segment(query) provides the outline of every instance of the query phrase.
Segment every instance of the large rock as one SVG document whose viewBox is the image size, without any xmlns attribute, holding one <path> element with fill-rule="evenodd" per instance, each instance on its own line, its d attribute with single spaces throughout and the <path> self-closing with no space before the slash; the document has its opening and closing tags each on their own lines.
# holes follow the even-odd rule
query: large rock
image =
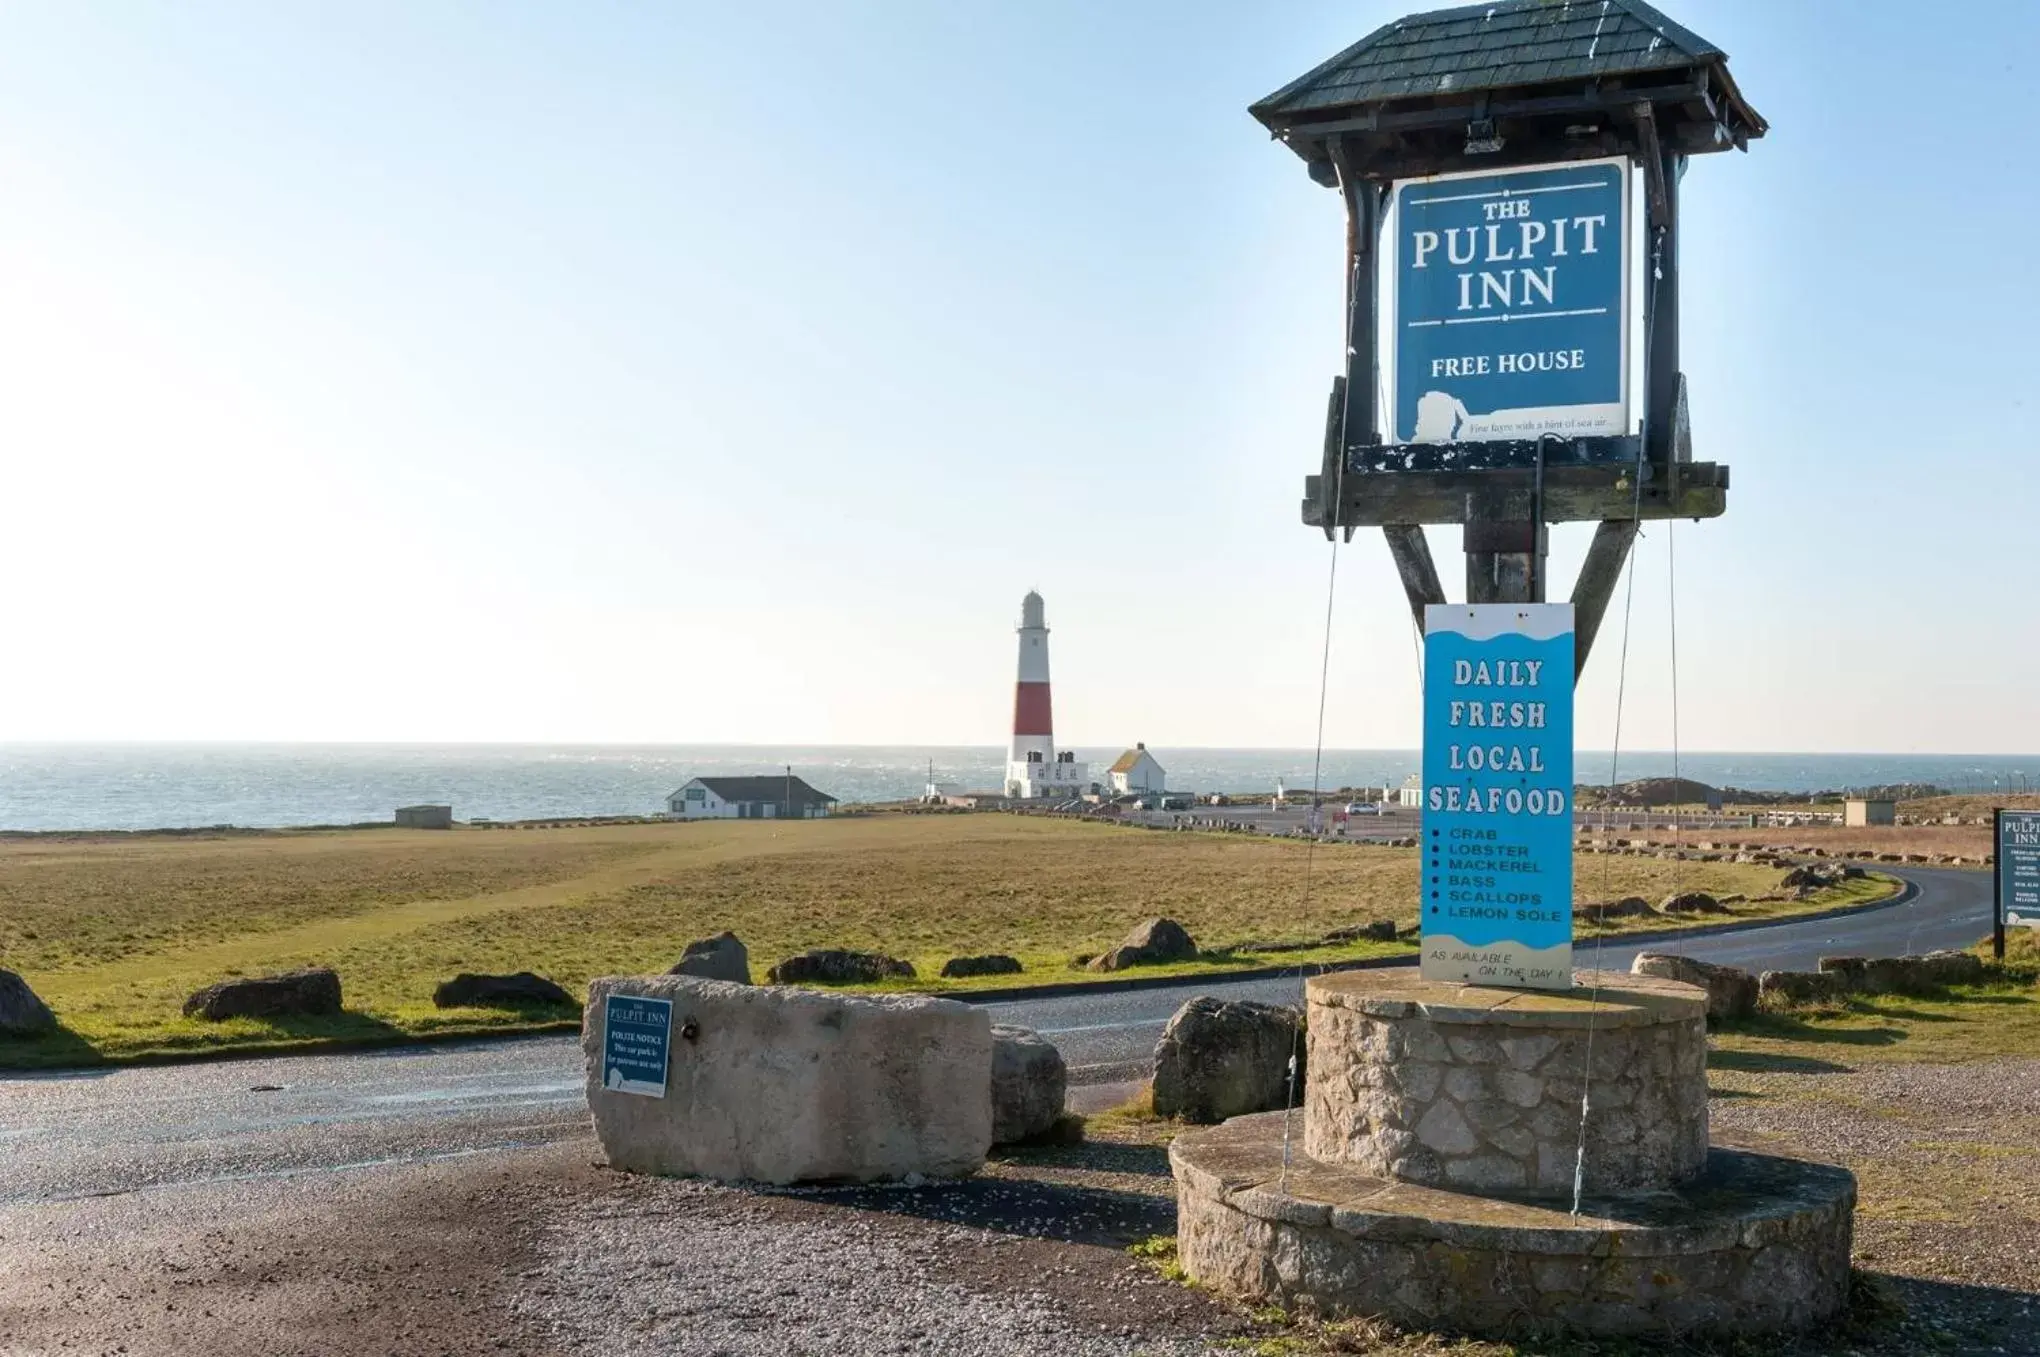
<svg viewBox="0 0 2040 1357">
<path fill-rule="evenodd" d="M 1171 1019 L 1155 1049 L 1153 1099 L 1156 1113 L 1201 1123 L 1219 1122 L 1234 1116 L 1286 1106 L 1290 1099 L 1289 1062 L 1294 1055 L 1298 1062 L 1294 1095 L 1300 1103 L 1304 1092 L 1303 1050 L 1299 1035 L 1303 1018 L 1295 1009 L 1244 1001 L 1225 1001 L 1201 995 L 1185 1003 Z"/>
<path fill-rule="evenodd" d="M 55 1031 L 58 1025 L 53 1013 L 32 990 L 21 976 L 10 970 L 0 969 L 0 1034 L 12 1036 L 33 1036 Z"/>
<path fill-rule="evenodd" d="M 573 996 L 556 983 L 527 971 L 510 974 L 484 974 L 462 973 L 436 987 L 432 1002 L 439 1008 L 464 1007 L 519 1007 L 537 1005 L 574 1005 Z"/>
<path fill-rule="evenodd" d="M 1709 893 L 1700 891 L 1692 891 L 1672 895 L 1658 905 L 1658 912 L 1668 915 L 1695 914 L 1724 914 L 1730 912 Z"/>
<path fill-rule="evenodd" d="M 583 1031 L 587 1097 L 608 1163 L 627 1171 L 778 1183 L 962 1176 L 978 1170 L 991 1143 L 993 1045 L 989 1015 L 982 1009 L 924 995 L 835 995 L 788 987 L 759 987 L 685 977 L 602 977 L 591 984 Z M 672 1002 L 666 1096 L 649 1097 L 604 1087 L 603 1053 L 606 1001 L 612 994 L 655 997 Z"/>
<path fill-rule="evenodd" d="M 713 937 L 690 942 L 684 950 L 682 959 L 668 972 L 674 975 L 684 975 L 743 984 L 751 983 L 747 949 L 733 933 L 727 930 Z"/>
<path fill-rule="evenodd" d="M 951 958 L 942 965 L 940 973 L 943 978 L 963 978 L 986 975 L 1017 974 L 1023 972 L 1023 966 L 1016 958 L 1002 954 L 983 955 Z"/>
<path fill-rule="evenodd" d="M 1758 982 L 1755 976 L 1741 969 L 1673 954 L 1645 952 L 1636 956 L 1631 966 L 1631 974 L 1655 976 L 1694 985 L 1706 990 L 1708 998 L 1707 1017 L 1716 1020 L 1742 1018 L 1754 1012 L 1758 995 Z"/>
<path fill-rule="evenodd" d="M 1590 903 L 1578 907 L 1577 914 L 1580 919 L 1591 922 L 1602 922 L 1613 919 L 1642 916 L 1653 913 L 1649 904 L 1643 897 L 1629 896 L 1618 900 Z"/>
<path fill-rule="evenodd" d="M 1382 919 L 1332 930 L 1326 933 L 1321 941 L 1325 944 L 1342 944 L 1360 941 L 1394 941 L 1397 936 L 1397 925 L 1393 919 Z"/>
<path fill-rule="evenodd" d="M 242 1017 L 328 1016 L 340 1014 L 342 1008 L 341 983 L 336 971 L 328 968 L 309 968 L 266 976 L 226 980 L 195 992 L 183 1004 L 183 1015 L 213 1021 Z"/>
<path fill-rule="evenodd" d="M 1179 924 L 1166 918 L 1152 918 L 1135 927 L 1119 945 L 1096 957 L 1088 965 L 1093 971 L 1114 971 L 1135 965 L 1164 963 L 1194 959 L 1198 950 L 1192 936 Z"/>
<path fill-rule="evenodd" d="M 875 983 L 892 978 L 914 978 L 915 970 L 909 962 L 879 954 L 830 949 L 816 949 L 783 960 L 768 971 L 768 981 L 775 984 L 846 984 Z"/>
<path fill-rule="evenodd" d="M 1066 1063 L 1056 1047 L 1030 1028 L 995 1024 L 991 1030 L 993 1042 L 991 1085 L 993 1144 L 1005 1144 L 1033 1139 L 1048 1132 L 1064 1114 L 1067 1085 Z"/>
<path fill-rule="evenodd" d="M 1831 1003 L 1844 997 L 1850 987 L 1848 975 L 1840 972 L 1765 971 L 1759 978 L 1759 995 L 1786 1005 Z"/>
<path fill-rule="evenodd" d="M 1984 962 L 1975 954 L 1959 951 L 1940 951 L 1928 954 L 1868 960 L 1860 975 L 1859 986 L 1867 992 L 1926 996 L 1952 984 L 1981 982 L 1985 976 Z"/>
</svg>

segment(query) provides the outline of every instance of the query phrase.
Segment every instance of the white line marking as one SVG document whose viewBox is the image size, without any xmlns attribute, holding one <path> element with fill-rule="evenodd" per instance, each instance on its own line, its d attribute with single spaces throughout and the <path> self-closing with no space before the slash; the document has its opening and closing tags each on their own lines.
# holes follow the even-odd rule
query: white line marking
<svg viewBox="0 0 2040 1357">
<path fill-rule="evenodd" d="M 1490 190 L 1476 193 L 1409 199 L 1414 205 L 1482 200 L 1581 190 L 1604 189 L 1613 189 L 1617 186 L 1611 183 L 1588 182 L 1535 188 Z"/>
<path fill-rule="evenodd" d="M 1405 321 L 1405 328 L 1415 328 L 1482 323 L 1494 323 L 1577 316 L 1607 314 L 1611 308 L 1601 307 L 1549 311 L 1545 312 L 1504 314 L 1491 316 Z"/>
</svg>

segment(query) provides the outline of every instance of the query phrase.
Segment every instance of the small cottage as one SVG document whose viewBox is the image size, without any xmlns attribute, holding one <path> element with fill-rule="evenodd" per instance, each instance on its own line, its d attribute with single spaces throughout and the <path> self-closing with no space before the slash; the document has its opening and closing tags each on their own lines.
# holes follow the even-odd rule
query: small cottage
<svg viewBox="0 0 2040 1357">
<path fill-rule="evenodd" d="M 789 774 L 739 777 L 695 777 L 667 797 L 667 815 L 676 818 L 800 819 L 825 817 L 837 800 Z"/>
<path fill-rule="evenodd" d="M 1112 788 L 1121 794 L 1165 791 L 1165 770 L 1141 742 L 1124 752 L 1107 771 Z"/>
</svg>

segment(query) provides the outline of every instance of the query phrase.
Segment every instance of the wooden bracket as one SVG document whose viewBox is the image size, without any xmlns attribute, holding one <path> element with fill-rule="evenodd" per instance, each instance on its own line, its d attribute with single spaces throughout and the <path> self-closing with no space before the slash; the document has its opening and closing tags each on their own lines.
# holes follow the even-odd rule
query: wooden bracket
<svg viewBox="0 0 2040 1357">
<path fill-rule="evenodd" d="M 1447 601 L 1422 526 L 1417 524 L 1393 523 L 1381 526 L 1403 586 L 1419 635 L 1424 631 L 1424 607 L 1429 604 L 1442 604 Z"/>
<path fill-rule="evenodd" d="M 1322 470 L 1319 485 L 1321 522 L 1326 540 L 1333 540 L 1337 515 L 1335 509 L 1344 478 L 1344 434 L 1347 379 L 1338 375 L 1334 380 L 1328 403 Z"/>
<path fill-rule="evenodd" d="M 1636 519 L 1602 521 L 1597 527 L 1572 593 L 1575 616 L 1575 682 L 1583 671 L 1609 602 L 1640 526 Z"/>
</svg>

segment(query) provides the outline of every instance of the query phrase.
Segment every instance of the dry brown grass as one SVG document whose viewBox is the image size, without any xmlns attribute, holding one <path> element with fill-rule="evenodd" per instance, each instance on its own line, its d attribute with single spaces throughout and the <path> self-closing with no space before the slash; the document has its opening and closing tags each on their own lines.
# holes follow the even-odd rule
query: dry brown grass
<svg viewBox="0 0 2040 1357">
<path fill-rule="evenodd" d="M 1145 916 L 1175 917 L 1206 947 L 1241 950 L 1206 967 L 1260 962 L 1247 942 L 1314 938 L 1335 927 L 1385 917 L 1414 922 L 1419 870 L 1416 851 L 1230 835 L 1163 833 L 1026 816 L 855 817 L 787 825 L 745 822 L 584 826 L 548 830 L 340 831 L 217 836 L 118 836 L 0 841 L 1 964 L 22 971 L 82 1042 L 104 1054 L 508 1024 L 515 1016 L 431 1008 L 432 986 L 459 970 L 535 970 L 575 989 L 596 975 L 665 970 L 689 940 L 730 927 L 750 945 L 755 970 L 804 947 L 845 946 L 903 955 L 931 978 L 947 956 L 996 950 L 1018 956 L 1031 979 L 1071 980 L 1070 955 L 1104 949 Z M 303 964 L 338 966 L 351 1016 L 334 1030 L 188 1022 L 177 1014 L 184 995 L 218 978 Z M 1677 888 L 1760 894 L 1777 880 L 1775 868 L 1589 857 L 1578 873 L 1582 899 L 1637 893 L 1655 900 Z M 1283 963 L 1409 950 L 1407 944 L 1371 944 L 1265 957 Z M 0 1045 L 0 1064 L 20 1061 Z"/>
</svg>

